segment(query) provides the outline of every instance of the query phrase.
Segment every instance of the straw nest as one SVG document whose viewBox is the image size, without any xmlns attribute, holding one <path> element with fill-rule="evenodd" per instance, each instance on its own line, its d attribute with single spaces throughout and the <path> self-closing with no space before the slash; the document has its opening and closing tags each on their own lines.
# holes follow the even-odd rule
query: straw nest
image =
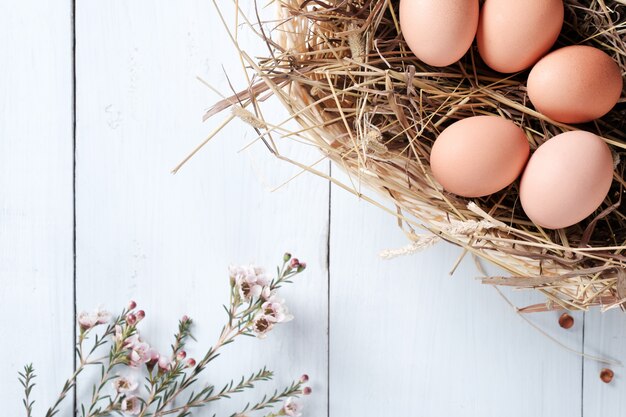
<svg viewBox="0 0 626 417">
<path fill-rule="evenodd" d="M 302 141 L 321 149 L 323 159 L 328 158 L 350 175 L 349 183 L 337 184 L 361 197 L 362 183 L 392 201 L 398 210 L 392 212 L 412 243 L 405 249 L 384 254 L 389 257 L 422 249 L 441 241 L 451 242 L 509 272 L 510 276 L 483 278 L 485 284 L 534 289 L 546 295 L 547 301 L 521 311 L 558 309 L 583 310 L 600 305 L 604 310 L 623 306 L 626 299 L 626 205 L 622 205 L 626 140 L 626 108 L 623 97 L 610 114 L 590 124 L 576 127 L 554 122 L 533 110 L 525 90 L 527 71 L 507 77 L 487 68 L 473 48 L 459 63 L 445 68 L 432 68 L 414 58 L 400 35 L 397 0 L 277 0 L 279 18 L 261 23 L 257 14 L 239 17 L 267 43 L 265 58 L 253 58 L 240 49 L 242 59 L 254 74 L 248 88 L 216 104 L 205 114 L 206 118 L 230 107 L 232 112 L 228 120 L 238 117 L 251 124 L 273 154 L 321 176 L 315 165 L 306 165 L 283 156 L 278 146 L 285 140 Z M 603 137 L 614 152 L 615 167 L 613 187 L 600 209 L 590 219 L 563 230 L 545 230 L 531 223 L 519 206 L 517 184 L 491 196 L 470 200 L 447 193 L 433 179 L 429 166 L 429 152 L 438 134 L 453 121 L 476 115 L 499 115 L 514 121 L 525 130 L 532 150 L 556 134 L 575 129 L 589 130 Z M 566 22 L 556 46 L 587 44 L 600 48 L 612 56 L 626 74 L 626 1 L 566 0 Z M 280 100 L 302 128 L 289 131 L 286 123 L 263 118 L 262 103 L 272 94 Z"/>
</svg>

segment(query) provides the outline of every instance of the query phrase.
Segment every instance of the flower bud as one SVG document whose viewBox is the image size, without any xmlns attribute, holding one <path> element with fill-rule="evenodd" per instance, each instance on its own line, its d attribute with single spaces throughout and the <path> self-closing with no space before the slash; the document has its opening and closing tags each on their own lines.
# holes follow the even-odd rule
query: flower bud
<svg viewBox="0 0 626 417">
<path fill-rule="evenodd" d="M 305 383 L 309 381 L 309 376 L 307 374 L 303 374 L 300 378 L 300 383 Z"/>
<path fill-rule="evenodd" d="M 187 361 L 187 366 L 190 367 L 194 367 L 196 366 L 196 362 L 194 358 L 189 358 Z"/>
<path fill-rule="evenodd" d="M 611 369 L 607 368 L 603 368 L 600 373 L 600 378 L 603 382 L 608 384 L 612 381 L 614 377 L 614 373 Z"/>
<path fill-rule="evenodd" d="M 137 305 L 135 301 L 134 300 L 130 300 L 128 304 L 128 310 L 132 310 L 136 308 Z"/>
<path fill-rule="evenodd" d="M 176 356 L 177 360 L 181 361 L 182 360 L 186 357 L 186 352 L 183 350 L 182 350 L 178 352 Z"/>
<path fill-rule="evenodd" d="M 137 322 L 138 322 L 145 318 L 145 311 L 143 310 L 139 310 L 136 314 Z"/>
<path fill-rule="evenodd" d="M 157 362 L 158 367 L 160 372 L 167 372 L 171 370 L 171 363 L 170 359 L 164 356 L 160 356 Z"/>
<path fill-rule="evenodd" d="M 559 318 L 558 322 L 561 327 L 565 329 L 570 329 L 574 324 L 574 318 L 570 315 L 567 313 L 563 313 Z"/>
<path fill-rule="evenodd" d="M 189 321 L 189 317 L 187 315 L 183 315 L 181 319 L 182 324 L 183 323 L 187 323 L 185 322 Z"/>
<path fill-rule="evenodd" d="M 305 268 L 306 270 L 306 264 L 305 262 L 301 262 L 298 267 L 297 271 L 300 272 L 302 272 Z"/>
<path fill-rule="evenodd" d="M 126 321 L 128 325 L 135 325 L 137 322 L 137 317 L 135 314 L 131 313 L 129 313 L 126 317 Z"/>
<path fill-rule="evenodd" d="M 147 367 L 149 372 L 153 372 L 151 371 L 153 370 L 155 365 L 157 364 L 160 357 L 160 354 L 154 349 L 150 349 L 149 353 L 148 351 L 149 359 L 147 363 L 146 361 L 146 365 Z"/>
<path fill-rule="evenodd" d="M 298 259 L 296 258 L 292 258 L 290 262 L 290 268 L 297 269 L 300 265 L 300 263 Z"/>
<path fill-rule="evenodd" d="M 284 262 L 288 262 L 291 258 L 293 256 L 289 253 L 285 253 L 283 257 Z"/>
<path fill-rule="evenodd" d="M 310 395 L 312 393 L 312 389 L 309 387 L 304 387 L 303 391 L 303 395 Z"/>
</svg>

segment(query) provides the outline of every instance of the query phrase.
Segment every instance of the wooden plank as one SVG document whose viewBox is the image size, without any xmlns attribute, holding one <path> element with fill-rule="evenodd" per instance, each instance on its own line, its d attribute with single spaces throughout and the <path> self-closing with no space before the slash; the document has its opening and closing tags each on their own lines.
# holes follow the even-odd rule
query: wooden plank
<svg viewBox="0 0 626 417">
<path fill-rule="evenodd" d="M 17 372 L 22 370 L 24 364 L 32 361 L 37 371 L 34 413 L 41 416 L 53 401 L 65 380 L 73 371 L 73 267 L 72 162 L 73 158 L 72 129 L 72 45 L 71 1 L 53 3 L 39 0 L 26 0 L 0 5 L 0 60 L 3 66 L 0 81 L 0 244 L 0 327 L 4 335 L 4 343 L 0 344 L 0 354 L 5 361 L 0 388 L 3 397 L 2 414 L 8 416 L 25 415 L 21 401 L 23 389 L 17 382 Z"/>
<path fill-rule="evenodd" d="M 250 152 L 237 152 L 256 135 L 249 126 L 237 122 L 228 127 L 174 177 L 169 171 L 221 121 L 221 116 L 202 124 L 203 111 L 219 98 L 194 78 L 198 75 L 228 94 L 227 72 L 234 85 L 244 86 L 240 65 L 210 1 L 164 2 L 138 1 L 77 2 L 78 133 L 77 146 L 77 291 L 79 308 L 90 308 L 101 303 L 117 309 L 133 297 L 148 314 L 142 328 L 149 341 L 164 351 L 168 346 L 178 318 L 186 314 L 196 319 L 198 345 L 189 353 L 197 357 L 216 340 L 225 318 L 221 305 L 228 300 L 227 266 L 232 262 L 255 262 L 273 268 L 286 249 L 309 261 L 308 272 L 284 293 L 295 320 L 263 340 L 245 339 L 228 347 L 209 372 L 209 382 L 221 384 L 267 365 L 277 372 L 277 383 L 263 383 L 255 395 L 237 397 L 224 405 L 212 406 L 209 414 L 228 415 L 242 407 L 244 399 L 253 400 L 307 371 L 315 394 L 306 401 L 308 415 L 322 415 L 326 412 L 327 326 L 327 283 L 328 183 L 305 174 L 273 194 L 267 190 L 298 172 L 292 167 L 273 159 L 261 143 L 254 146 Z M 293 149 L 302 158 L 311 160 L 319 157 L 316 151 Z M 277 105 L 270 112 L 276 119 L 285 116 Z M 225 17 L 233 22 L 232 12 Z"/>
<path fill-rule="evenodd" d="M 445 243 L 412 256 L 386 261 L 376 257 L 380 250 L 405 246 L 406 242 L 394 219 L 380 210 L 334 187 L 332 191 L 331 239 L 330 336 L 330 415 L 356 415 L 485 416 L 581 415 L 581 359 L 548 340 L 516 315 L 491 287 L 480 284 L 472 259 L 465 259 L 452 278 L 448 273 L 462 251 Z M 573 330 L 565 331 L 557 326 L 557 312 L 529 316 L 538 326 L 573 348 L 582 348 L 580 319 Z M 533 294 L 507 291 L 520 307 L 537 301 Z"/>
<path fill-rule="evenodd" d="M 623 366 L 604 365 L 587 359 L 584 365 L 583 398 L 583 416 L 595 416 L 612 417 L 623 416 L 626 412 L 626 403 L 625 392 L 626 380 Z M 594 355 L 602 355 L 620 362 L 626 365 L 626 317 L 621 310 L 611 310 L 604 313 L 597 310 L 585 314 L 585 351 Z M 600 371 L 606 367 L 613 369 L 615 376 L 610 384 L 603 383 L 600 379 Z"/>
</svg>

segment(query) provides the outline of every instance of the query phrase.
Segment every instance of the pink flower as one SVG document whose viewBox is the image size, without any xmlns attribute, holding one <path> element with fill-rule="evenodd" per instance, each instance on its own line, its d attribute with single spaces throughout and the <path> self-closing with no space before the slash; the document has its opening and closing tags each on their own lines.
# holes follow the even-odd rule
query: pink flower
<svg viewBox="0 0 626 417">
<path fill-rule="evenodd" d="M 305 383 L 309 381 L 309 376 L 307 374 L 303 374 L 300 378 L 300 382 L 303 383 Z"/>
<path fill-rule="evenodd" d="M 286 415 L 292 417 L 298 417 L 302 415 L 302 411 L 303 407 L 300 403 L 296 402 L 292 396 L 285 401 L 281 411 Z"/>
<path fill-rule="evenodd" d="M 167 372 L 171 369 L 172 365 L 172 361 L 168 358 L 165 356 L 160 356 L 157 363 L 158 363 L 159 370 L 163 372 Z"/>
<path fill-rule="evenodd" d="M 272 294 L 269 284 L 268 286 L 263 287 L 263 289 L 260 296 L 261 296 L 262 299 L 266 300 L 270 298 Z"/>
<path fill-rule="evenodd" d="M 117 393 L 124 394 L 129 393 L 133 391 L 138 388 L 138 384 L 133 378 L 123 377 L 119 377 L 112 382 L 112 384 Z"/>
<path fill-rule="evenodd" d="M 157 363 L 159 358 L 160 358 L 160 354 L 154 349 L 150 349 L 149 355 L 150 357 L 150 362 L 154 362 L 155 364 Z"/>
<path fill-rule="evenodd" d="M 142 343 L 141 339 L 137 333 L 135 333 L 124 340 L 124 347 L 127 348 L 131 349 L 136 345 Z M 121 326 L 120 329 L 121 331 Z"/>
<path fill-rule="evenodd" d="M 157 364 L 160 357 L 160 354 L 155 349 L 151 348 L 148 353 L 149 359 L 146 363 L 149 372 L 153 372 L 152 371 Z"/>
<path fill-rule="evenodd" d="M 270 320 L 267 316 L 261 315 L 255 319 L 252 326 L 253 330 L 257 335 L 261 339 L 266 337 L 267 333 L 271 330 L 274 324 L 274 321 Z"/>
<path fill-rule="evenodd" d="M 293 319 L 293 316 L 289 314 L 286 306 L 283 299 L 278 298 L 275 296 L 271 296 L 266 302 L 262 304 L 262 309 L 263 313 L 267 318 L 275 323 L 287 322 Z"/>
<path fill-rule="evenodd" d="M 140 367 L 141 365 L 150 361 L 151 357 L 152 350 L 148 344 L 144 342 L 133 343 L 131 350 L 129 354 L 130 367 Z"/>
<path fill-rule="evenodd" d="M 105 324 L 109 322 L 111 318 L 111 313 L 99 307 L 95 312 L 98 324 Z"/>
<path fill-rule="evenodd" d="M 192 358 L 189 358 L 186 363 L 187 363 L 188 368 L 189 367 L 195 367 L 196 365 L 196 360 Z"/>
<path fill-rule="evenodd" d="M 122 342 L 123 340 L 123 333 L 122 328 L 120 325 L 116 325 L 115 328 L 115 333 L 113 337 L 114 341 L 118 342 Z"/>
<path fill-rule="evenodd" d="M 137 322 L 138 322 L 144 319 L 145 317 L 145 311 L 143 310 L 139 310 L 136 314 Z"/>
<path fill-rule="evenodd" d="M 80 326 L 81 330 L 85 331 L 94 327 L 98 325 L 107 323 L 111 317 L 111 313 L 110 313 L 100 307 L 95 310 L 91 312 L 84 311 L 80 312 L 77 319 Z"/>
<path fill-rule="evenodd" d="M 94 327 L 97 323 L 97 318 L 92 315 L 92 314 L 85 311 L 83 311 L 79 313 L 78 318 L 78 322 L 81 329 L 81 330 L 85 331 Z"/>
<path fill-rule="evenodd" d="M 122 400 L 121 405 L 121 410 L 127 414 L 134 415 L 138 415 L 141 409 L 141 404 L 139 398 L 135 396 L 129 396 L 131 397 L 126 397 Z"/>
<path fill-rule="evenodd" d="M 304 387 L 303 390 L 303 395 L 310 395 L 312 392 L 312 388 L 308 387 Z"/>
<path fill-rule="evenodd" d="M 179 361 L 184 360 L 186 356 L 186 352 L 183 350 L 182 350 L 177 353 L 176 358 Z"/>
<path fill-rule="evenodd" d="M 130 300 L 127 307 L 128 310 L 132 310 L 136 308 L 137 307 L 137 303 L 133 300 Z"/>
<path fill-rule="evenodd" d="M 263 268 L 251 265 L 249 266 L 231 266 L 229 269 L 229 273 L 236 285 L 241 298 L 247 301 L 262 296 L 262 295 L 269 296 L 269 288 L 268 286 L 271 280 L 270 276 L 266 274 Z"/>
</svg>

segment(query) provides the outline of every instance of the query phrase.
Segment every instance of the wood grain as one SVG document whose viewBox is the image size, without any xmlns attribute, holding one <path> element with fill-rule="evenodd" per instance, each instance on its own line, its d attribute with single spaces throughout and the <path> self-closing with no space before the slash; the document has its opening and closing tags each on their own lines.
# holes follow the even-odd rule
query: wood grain
<svg viewBox="0 0 626 417">
<path fill-rule="evenodd" d="M 245 85 L 240 64 L 209 1 L 161 2 L 158 8 L 147 1 L 79 1 L 77 12 L 78 127 L 77 152 L 77 294 L 79 307 L 87 309 L 104 302 L 109 308 L 120 308 L 134 297 L 148 315 L 141 327 L 150 342 L 163 351 L 168 347 L 178 318 L 186 314 L 196 319 L 198 344 L 189 354 L 198 357 L 215 341 L 226 318 L 221 305 L 228 301 L 228 264 L 255 262 L 273 269 L 287 249 L 309 263 L 309 269 L 284 295 L 296 320 L 279 327 L 266 340 L 244 339 L 228 347 L 208 372 L 208 381 L 220 385 L 265 366 L 277 372 L 276 383 L 264 383 L 254 395 L 237 397 L 202 414 L 229 415 L 244 406 L 244 400 L 255 400 L 307 372 L 316 394 L 306 401 L 308 415 L 322 415 L 326 409 L 328 183 L 310 176 L 302 176 L 274 193 L 268 191 L 296 173 L 295 169 L 271 157 L 261 143 L 254 145 L 250 152 L 237 152 L 255 136 L 253 129 L 242 123 L 233 123 L 176 175 L 169 172 L 225 115 L 202 124 L 203 109 L 220 99 L 194 78 L 199 75 L 225 93 L 229 93 L 226 72 L 234 85 Z M 318 157 L 312 150 L 293 149 L 299 158 Z M 277 105 L 275 117 L 282 117 Z"/>
<path fill-rule="evenodd" d="M 34 413 L 42 415 L 73 368 L 73 274 L 72 173 L 73 149 L 72 126 L 72 46 L 71 1 L 54 2 L 26 0 L 0 4 L 0 60 L 2 64 L 0 83 L 0 301 L 0 326 L 3 336 L 0 351 L 3 362 L 0 395 L 3 415 L 10 416 L 24 415 L 21 399 L 22 390 L 17 381 L 17 372 L 22 370 L 24 364 L 32 361 L 37 370 Z M 68 415 L 65 408 L 60 417 Z"/>
<path fill-rule="evenodd" d="M 624 366 L 609 366 L 592 361 L 586 359 L 583 371 L 583 395 L 584 403 L 583 416 L 593 416 L 614 417 L 623 416 L 626 409 L 626 376 L 624 372 Z M 603 313 L 596 311 L 589 312 L 585 316 L 585 352 L 594 355 L 601 355 L 621 362 L 626 364 L 626 326 L 624 313 L 620 310 L 613 310 Z M 600 380 L 600 370 L 606 366 L 614 371 L 615 376 L 612 382 L 607 385 Z"/>
<path fill-rule="evenodd" d="M 364 202 L 357 203 L 353 196 L 332 188 L 331 235 L 330 416 L 352 415 L 487 416 L 504 415 L 514 417 L 562 415 L 578 416 L 581 410 L 581 359 L 548 340 L 517 316 L 490 286 L 481 285 L 473 261 L 465 259 L 451 278 L 448 273 L 461 252 L 459 248 L 444 244 L 410 257 L 387 261 L 376 258 L 379 251 L 405 245 L 405 239 L 392 218 Z M 582 325 L 568 332 L 557 326 L 558 312 L 531 315 L 531 320 L 567 345 L 578 349 L 582 347 Z M 530 294 L 508 292 L 509 297 L 519 306 L 539 301 Z"/>
</svg>

